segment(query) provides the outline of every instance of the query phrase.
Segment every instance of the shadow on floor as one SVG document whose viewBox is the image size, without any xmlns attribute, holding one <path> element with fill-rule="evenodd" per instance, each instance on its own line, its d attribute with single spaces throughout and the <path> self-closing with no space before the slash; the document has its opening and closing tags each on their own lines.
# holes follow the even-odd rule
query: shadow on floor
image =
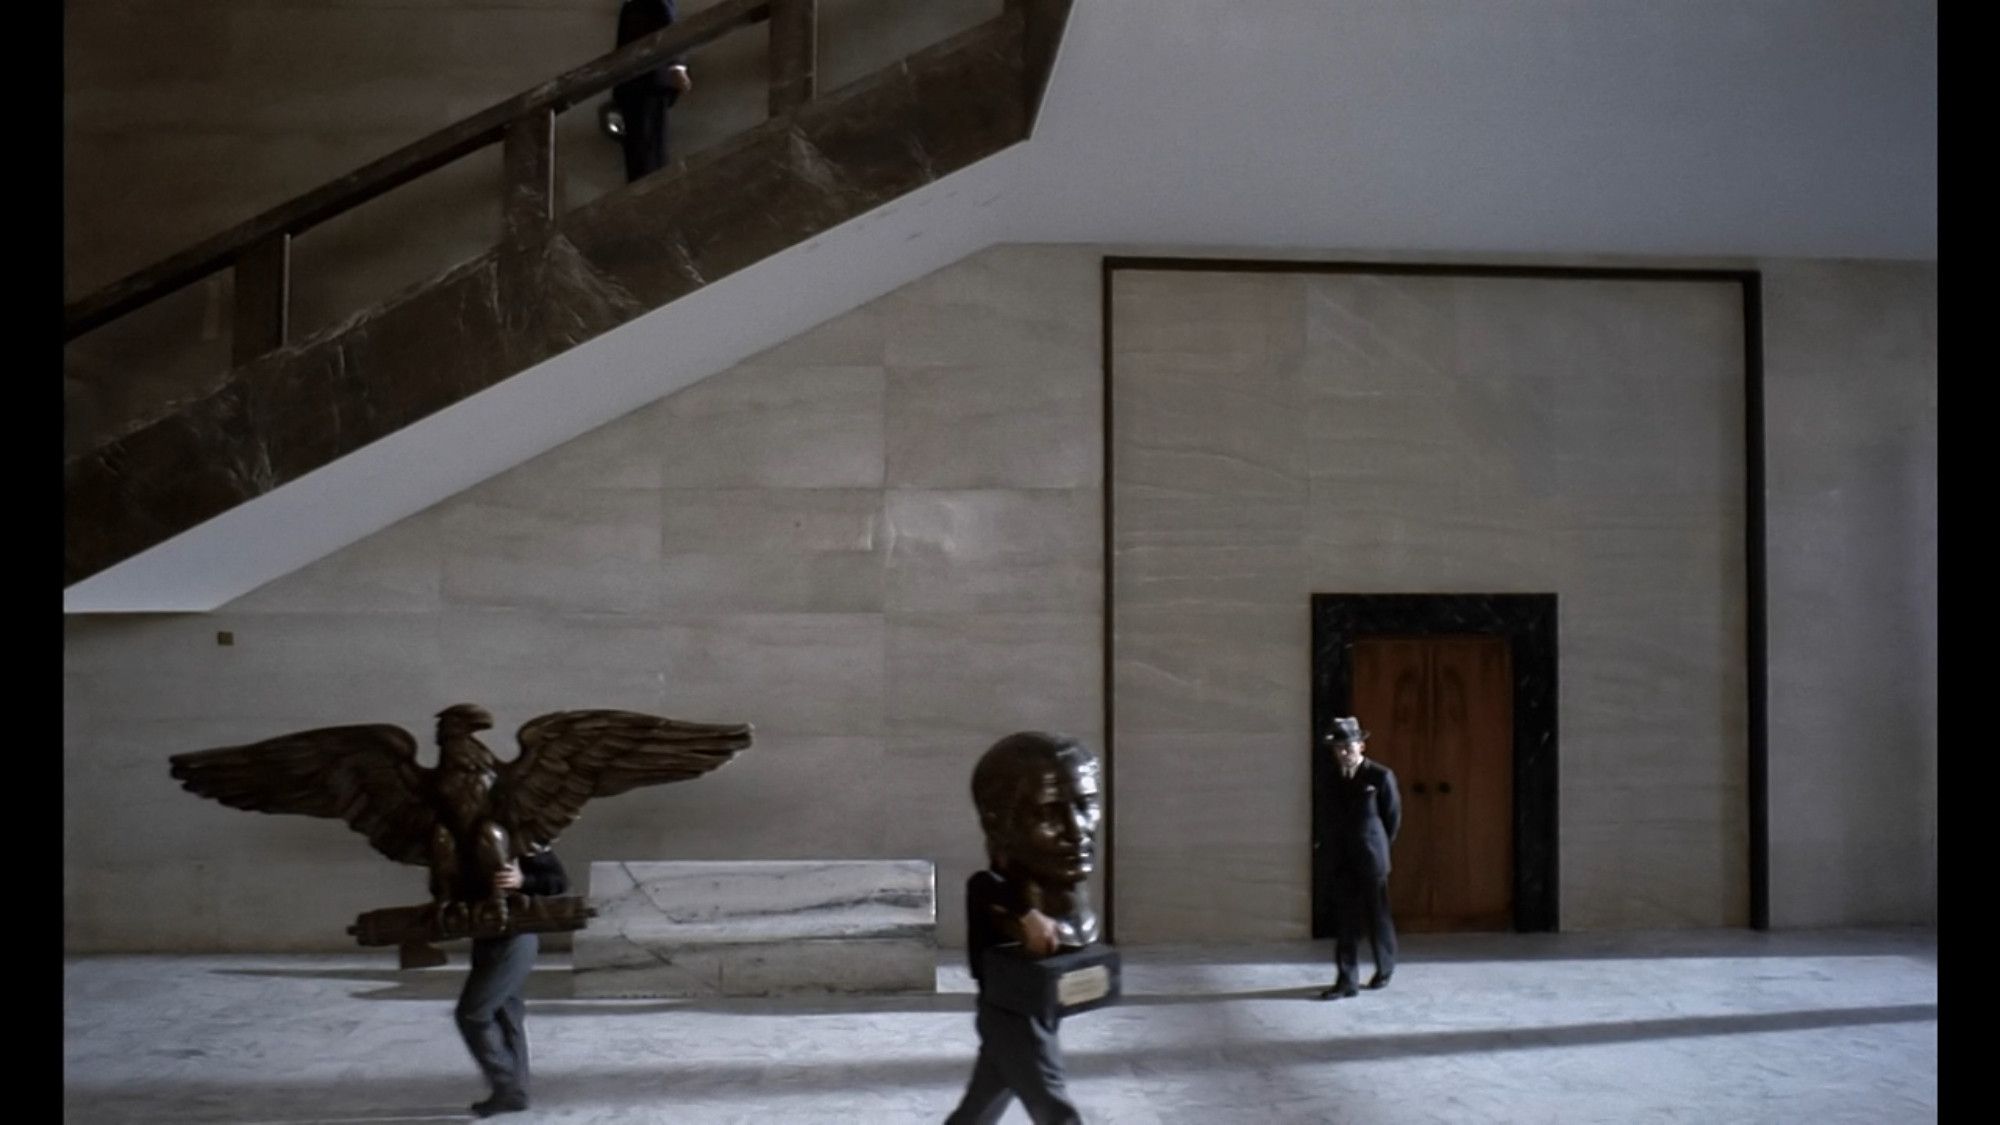
<svg viewBox="0 0 2000 1125">
<path fill-rule="evenodd" d="M 626 999 L 577 998 L 569 969 L 542 966 L 531 975 L 524 993 L 536 1014 L 611 1016 L 679 1011 L 756 1016 L 888 1013 L 972 1012 L 974 1001 L 972 992 L 941 992 L 877 995 L 820 995 L 765 997 Z M 357 982 L 382 986 L 350 993 L 353 998 L 372 1000 L 455 1001 L 467 977 L 464 968 L 445 968 L 404 971 L 392 969 L 213 969 L 217 974 L 256 977 Z"/>
<path fill-rule="evenodd" d="M 1795 958 L 1899 956 L 1935 960 L 1935 930 L 1900 928 L 1874 931 L 1757 931 L 1745 929 L 1690 930 L 1655 932 L 1508 934 L 1413 934 L 1402 937 L 1398 959 L 1404 963 L 1494 961 Z"/>
<path fill-rule="evenodd" d="M 676 999 L 618 999 L 576 998 L 568 971 L 544 968 L 531 975 L 526 993 L 536 1015 L 644 1015 L 678 1011 L 747 1016 L 818 1015 L 886 1013 L 971 1013 L 975 1007 L 973 992 L 890 995 L 846 995 Z M 352 969 L 213 969 L 226 975 L 380 983 L 382 987 L 350 993 L 355 999 L 454 1002 L 463 986 L 465 970 L 445 968 L 408 971 Z M 1119 1003 L 1126 1006 L 1169 1005 L 1257 999 L 1314 999 L 1326 981 L 1308 985 L 1247 991 L 1126 994 Z"/>
<path fill-rule="evenodd" d="M 1400 963 L 1492 961 L 1498 963 L 1572 960 L 1713 959 L 1899 956 L 1935 963 L 1935 929 L 1916 927 L 1890 927 L 1873 930 L 1805 931 L 1762 931 L 1731 929 L 1585 933 L 1405 933 L 1399 936 Z M 1333 942 L 1331 938 L 1305 941 L 1203 945 L 1122 945 L 1128 958 L 1156 964 L 1331 964 Z"/>
<path fill-rule="evenodd" d="M 1936 1004 L 1695 1016 L 1529 1027 L 1365 1035 L 1339 1028 L 1323 1039 L 1250 1038 L 1103 1050 L 1067 1050 L 1073 1080 L 1083 1081 L 1136 1065 L 1155 1076 L 1245 1068 L 1269 1069 L 1494 1052 L 1588 1047 L 1666 1039 L 1816 1031 L 1875 1025 L 1935 1022 Z M 276 1080 L 271 1082 L 147 1081 L 95 1087 L 65 1081 L 66 1118 L 101 1125 L 160 1121 L 287 1125 L 347 1122 L 387 1123 L 433 1121 L 451 1117 L 477 1083 L 468 1064 L 465 1078 L 403 1078 L 363 1083 Z M 971 1058 L 868 1057 L 859 1042 L 854 1057 L 804 1063 L 775 1057 L 722 1063 L 678 1064 L 664 1048 L 657 1066 L 574 1074 L 538 1072 L 537 1103 L 552 1110 L 590 1107 L 613 1113 L 652 1103 L 666 1111 L 679 1100 L 819 1096 L 831 1099 L 846 1091 L 907 1087 L 937 1089 L 941 1117 L 970 1068 Z"/>
<path fill-rule="evenodd" d="M 1155 1006 L 1254 1000 L 1313 1000 L 1329 982 L 1323 980 L 1307 985 L 1268 989 L 1226 992 L 1125 993 L 1117 1000 L 1117 1005 L 1123 1007 Z"/>
</svg>

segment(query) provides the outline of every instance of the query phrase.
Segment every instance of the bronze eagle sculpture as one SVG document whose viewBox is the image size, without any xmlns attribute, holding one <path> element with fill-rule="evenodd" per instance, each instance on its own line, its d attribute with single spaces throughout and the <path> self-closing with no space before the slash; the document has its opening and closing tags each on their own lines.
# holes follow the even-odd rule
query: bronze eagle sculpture
<svg viewBox="0 0 2000 1125">
<path fill-rule="evenodd" d="M 425 928 L 433 939 L 509 929 L 507 896 L 492 887 L 492 875 L 522 856 L 547 847 L 578 818 L 585 802 L 638 788 L 699 778 L 723 766 L 752 743 L 751 725 L 693 723 L 619 710 L 561 710 L 532 719 L 518 731 L 519 754 L 504 763 L 474 736 L 494 726 L 491 714 L 477 705 L 457 704 L 436 715 L 439 758 L 435 768 L 418 765 L 416 739 L 399 725 L 373 724 L 318 728 L 250 743 L 172 755 L 171 774 L 188 791 L 240 810 L 342 819 L 394 862 L 429 867 L 431 901 Z"/>
</svg>

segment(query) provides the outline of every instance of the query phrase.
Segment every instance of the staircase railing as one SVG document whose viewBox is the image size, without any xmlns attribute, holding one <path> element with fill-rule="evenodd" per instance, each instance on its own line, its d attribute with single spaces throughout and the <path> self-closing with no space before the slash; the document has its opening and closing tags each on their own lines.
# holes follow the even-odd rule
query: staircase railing
<svg viewBox="0 0 2000 1125">
<path fill-rule="evenodd" d="M 227 268 L 234 271 L 232 362 L 239 365 L 287 344 L 290 313 L 292 239 L 308 230 L 489 145 L 503 145 L 503 241 L 523 240 L 547 229 L 559 215 L 555 173 L 555 115 L 687 51 L 697 49 L 738 30 L 768 21 L 768 108 L 771 118 L 792 112 L 816 97 L 817 0 L 724 0 L 718 4 L 474 114 L 98 290 L 64 307 L 65 340 L 73 339 Z"/>
</svg>

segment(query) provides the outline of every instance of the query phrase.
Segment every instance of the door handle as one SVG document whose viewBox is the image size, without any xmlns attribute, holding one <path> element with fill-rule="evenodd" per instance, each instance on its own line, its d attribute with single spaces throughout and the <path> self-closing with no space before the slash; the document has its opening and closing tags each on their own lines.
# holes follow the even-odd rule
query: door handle
<svg viewBox="0 0 2000 1125">
<path fill-rule="evenodd" d="M 1451 786 L 1449 782 L 1438 782 L 1438 791 L 1442 794 L 1449 794 L 1451 791 Z"/>
</svg>

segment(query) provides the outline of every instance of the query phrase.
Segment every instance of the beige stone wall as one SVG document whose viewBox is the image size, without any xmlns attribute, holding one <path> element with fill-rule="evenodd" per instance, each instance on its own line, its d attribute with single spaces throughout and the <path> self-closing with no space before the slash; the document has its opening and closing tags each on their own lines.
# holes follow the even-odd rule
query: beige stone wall
<svg viewBox="0 0 2000 1125">
<path fill-rule="evenodd" d="M 1793 926 L 1935 923 L 1937 906 L 1938 678 L 1938 458 L 1937 271 L 1935 263 L 1775 262 L 1766 274 L 1769 539 L 1771 546 L 1770 642 L 1772 906 L 1774 924 Z"/>
<path fill-rule="evenodd" d="M 1554 593 L 1558 596 L 1561 925 L 1566 929 L 1741 925 L 1748 921 L 1745 706 L 1741 299 L 1736 285 L 1194 272 L 1120 272 L 1114 292 L 1118 904 L 1125 933 L 1163 941 L 1304 937 L 1310 926 L 1310 598 L 1313 593 Z"/>
<path fill-rule="evenodd" d="M 580 873 L 593 859 L 926 858 L 938 863 L 942 934 L 959 940 L 963 881 L 984 859 L 967 792 L 972 762 L 997 737 L 1021 728 L 1066 729 L 1096 744 L 1100 737 L 1100 536 L 1095 255 L 1056 248 L 1002 248 L 966 260 L 528 463 L 207 616 L 70 619 L 66 640 L 66 939 L 72 949 L 337 947 L 357 910 L 422 897 L 421 874 L 389 865 L 337 822 L 249 815 L 181 793 L 167 776 L 167 754 L 322 725 L 389 720 L 430 738 L 430 715 L 451 701 L 483 702 L 499 720 L 488 744 L 511 756 L 516 726 L 552 708 L 625 707 L 686 718 L 753 721 L 757 746 L 714 777 L 595 802 L 564 841 L 563 856 Z M 82 810 L 117 808 L 116 827 Z"/>
<path fill-rule="evenodd" d="M 962 877 L 982 860 L 965 790 L 972 758 L 1000 733 L 1046 724 L 1101 742 L 1100 247 L 1010 246 L 977 254 L 475 488 L 209 615 L 70 618 L 65 637 L 65 940 L 70 949 L 339 948 L 355 911 L 421 896 L 421 874 L 393 868 L 337 823 L 239 813 L 180 792 L 166 776 L 168 754 L 331 723 L 381 719 L 424 732 L 441 705 L 471 699 L 495 709 L 497 747 L 526 719 L 555 707 L 614 706 L 757 723 L 759 745 L 720 775 L 597 803 L 563 843 L 570 859 L 926 857 L 939 863 L 942 937 L 959 939 Z M 1563 925 L 1576 928 L 1730 923 L 1741 919 L 1740 564 L 1731 539 L 1740 471 L 1733 304 L 1711 288 L 1267 277 L 1155 276 L 1122 289 L 1118 423 L 1119 630 L 1118 895 L 1125 939 L 1189 932 L 1196 909 L 1242 910 L 1246 936 L 1289 936 L 1305 927 L 1309 590 L 1554 590 L 1561 596 Z M 1769 265 L 1773 918 L 1780 925 L 1927 920 L 1935 910 L 1935 267 L 1775 263 Z"/>
</svg>

